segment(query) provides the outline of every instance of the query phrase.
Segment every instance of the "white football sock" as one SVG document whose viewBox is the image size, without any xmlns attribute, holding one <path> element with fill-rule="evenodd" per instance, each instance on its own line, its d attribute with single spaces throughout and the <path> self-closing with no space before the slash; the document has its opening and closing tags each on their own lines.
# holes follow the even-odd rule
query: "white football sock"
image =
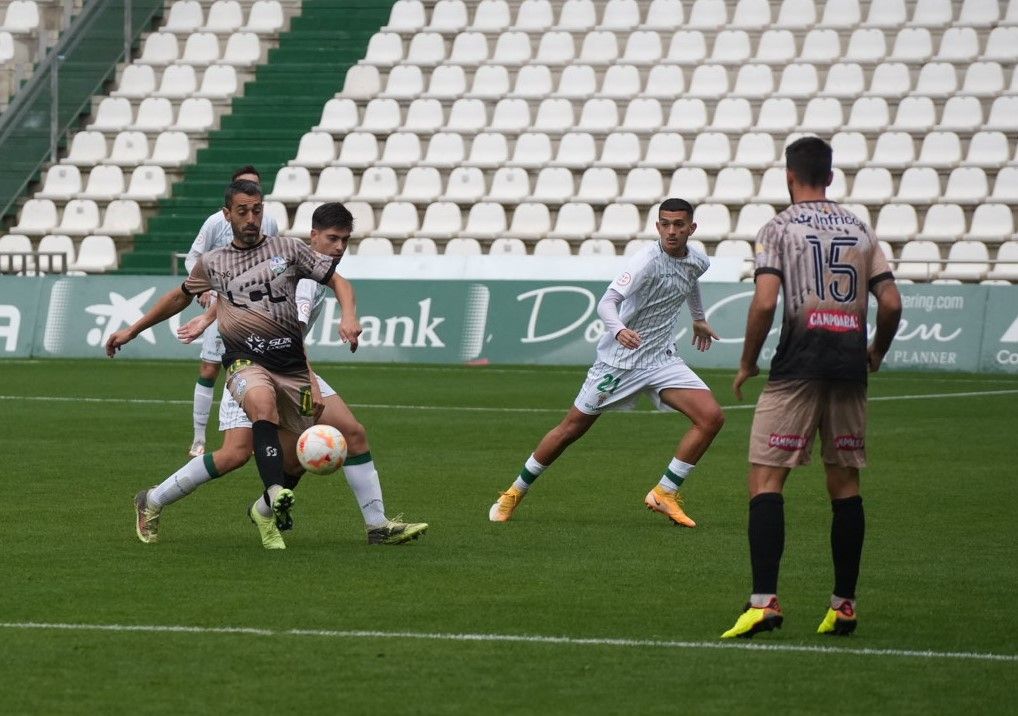
<svg viewBox="0 0 1018 716">
<path fill-rule="evenodd" d="M 148 506 L 158 509 L 177 501 L 194 491 L 200 486 L 214 477 L 209 472 L 205 464 L 205 456 L 199 456 L 192 459 L 182 467 L 148 492 L 147 501 Z"/>
<path fill-rule="evenodd" d="M 369 527 L 375 527 L 382 526 L 387 522 L 379 479 L 373 460 L 353 465 L 348 464 L 344 466 L 343 471 L 348 484 L 353 493 L 362 513 L 365 524 Z"/>
<path fill-rule="evenodd" d="M 202 385 L 201 383 L 196 383 L 195 386 L 193 400 L 193 418 L 194 440 L 204 443 L 205 441 L 206 429 L 209 419 L 211 407 L 214 395 L 214 387 Z"/>
<path fill-rule="evenodd" d="M 676 492 L 696 466 L 682 461 L 677 458 L 673 458 L 659 482 L 660 486 L 669 492 Z"/>
</svg>

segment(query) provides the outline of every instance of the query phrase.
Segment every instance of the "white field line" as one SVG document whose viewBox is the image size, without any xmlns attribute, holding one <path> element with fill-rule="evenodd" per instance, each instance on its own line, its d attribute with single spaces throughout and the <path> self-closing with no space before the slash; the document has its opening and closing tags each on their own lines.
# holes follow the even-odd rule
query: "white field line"
<svg viewBox="0 0 1018 716">
<path fill-rule="evenodd" d="M 337 630 L 299 629 L 279 630 L 245 627 L 208 627 L 172 625 L 71 624 L 65 623 L 1 622 L 0 629 L 63 631 L 89 631 L 143 633 L 173 633 L 207 635 L 240 635 L 266 637 L 305 637 L 331 639 L 410 639 L 434 641 L 495 643 L 525 643 L 550 645 L 668 649 L 681 650 L 725 650 L 816 654 L 827 656 L 858 656 L 1008 662 L 1018 662 L 1018 654 L 1001 654 L 982 652 L 973 652 L 816 646 L 788 644 L 708 641 L 681 641 L 623 638 L 588 638 L 557 636 L 423 632 L 398 632 L 367 630 Z"/>
<path fill-rule="evenodd" d="M 522 408 L 475 406 L 402 405 L 398 404 L 366 404 L 351 403 L 349 407 L 361 409 L 407 410 L 493 413 L 548 413 L 561 414 L 566 408 Z M 67 402 L 76 403 L 104 403 L 150 405 L 191 405 L 193 400 L 174 399 L 110 398 L 55 396 L 26 396 L 0 395 L 0 401 Z M 920 394 L 869 397 L 869 402 L 892 402 L 918 400 L 997 396 L 1018 394 L 1018 389 Z M 755 403 L 742 403 L 722 406 L 723 410 L 749 410 L 755 408 Z M 669 414 L 651 410 L 637 410 L 632 414 L 657 415 Z"/>
</svg>

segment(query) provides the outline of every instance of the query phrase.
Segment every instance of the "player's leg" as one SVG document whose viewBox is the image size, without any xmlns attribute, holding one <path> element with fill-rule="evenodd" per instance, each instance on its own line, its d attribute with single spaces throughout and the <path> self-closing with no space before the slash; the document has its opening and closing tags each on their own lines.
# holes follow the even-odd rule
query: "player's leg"
<svg viewBox="0 0 1018 716">
<path fill-rule="evenodd" d="M 347 438 L 348 456 L 343 467 L 344 475 L 361 511 L 364 520 L 368 543 L 392 545 L 401 544 L 420 537 L 428 528 L 428 523 L 409 523 L 402 520 L 401 516 L 391 519 L 387 517 L 378 472 L 370 450 L 366 431 L 345 402 L 325 381 L 319 378 L 325 408 L 319 421 L 337 428 Z"/>
<path fill-rule="evenodd" d="M 199 375 L 194 389 L 193 402 L 193 440 L 189 453 L 192 457 L 204 453 L 206 441 L 206 430 L 213 400 L 214 386 L 219 374 L 223 352 L 223 343 L 218 331 L 218 323 L 214 323 L 203 333 Z"/>
<path fill-rule="evenodd" d="M 680 489 L 723 426 L 725 415 L 710 390 L 704 384 L 703 388 L 684 388 L 670 387 L 662 390 L 657 394 L 660 402 L 688 417 L 692 424 L 680 441 L 673 457 L 657 484 L 645 497 L 645 503 L 648 509 L 664 514 L 676 524 L 695 528 L 695 523 L 684 511 Z M 682 365 L 683 370 L 693 372 Z"/>
<path fill-rule="evenodd" d="M 251 430 L 246 428 L 226 430 L 222 447 L 214 452 L 196 456 L 153 488 L 139 492 L 135 497 L 136 532 L 140 540 L 147 543 L 157 542 L 160 516 L 163 508 L 178 501 L 195 491 L 202 485 L 244 465 L 251 453 Z"/>
<path fill-rule="evenodd" d="M 753 586 L 749 602 L 733 627 L 723 634 L 722 638 L 740 637 L 749 638 L 758 633 L 780 627 L 783 617 L 777 594 L 779 572 L 785 537 L 783 487 L 792 466 L 809 464 L 813 439 L 819 423 L 821 407 L 825 399 L 812 381 L 778 381 L 768 383 L 758 401 L 751 430 L 749 455 L 751 466 L 748 477 L 749 497 L 748 533 Z"/>
<path fill-rule="evenodd" d="M 600 415 L 582 412 L 574 405 L 569 410 L 563 420 L 546 434 L 526 461 L 519 474 L 510 486 L 489 509 L 489 520 L 493 522 L 506 522 L 510 520 L 516 508 L 534 482 L 566 449 L 570 445 L 584 435 Z"/>
<path fill-rule="evenodd" d="M 836 635 L 849 635 L 855 630 L 857 622 L 855 598 L 865 534 L 865 515 L 860 489 L 860 468 L 865 466 L 865 386 L 837 385 L 831 387 L 831 394 L 820 429 L 827 480 L 827 488 L 831 500 L 832 516 L 830 539 L 834 572 L 834 586 L 829 607 L 818 629 L 818 633 Z"/>
</svg>

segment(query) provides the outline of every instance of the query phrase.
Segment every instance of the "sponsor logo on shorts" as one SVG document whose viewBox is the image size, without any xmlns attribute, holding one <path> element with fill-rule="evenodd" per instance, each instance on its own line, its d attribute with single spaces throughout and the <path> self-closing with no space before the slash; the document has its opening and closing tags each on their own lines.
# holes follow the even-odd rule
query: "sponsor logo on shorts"
<svg viewBox="0 0 1018 716">
<path fill-rule="evenodd" d="M 852 451 L 864 449 L 864 437 L 850 434 L 835 436 L 834 443 L 835 448 L 839 450 Z"/>
<path fill-rule="evenodd" d="M 235 399 L 239 404 L 243 401 L 248 385 L 246 379 L 241 377 L 234 378 L 233 387 L 235 394 Z"/>
<path fill-rule="evenodd" d="M 837 310 L 815 310 L 808 313 L 807 330 L 824 330 L 834 332 L 858 332 L 861 328 L 858 314 Z"/>
<path fill-rule="evenodd" d="M 777 449 L 792 452 L 799 450 L 805 449 L 807 445 L 807 439 L 804 435 L 786 434 L 772 434 L 769 436 L 768 446 Z"/>
</svg>

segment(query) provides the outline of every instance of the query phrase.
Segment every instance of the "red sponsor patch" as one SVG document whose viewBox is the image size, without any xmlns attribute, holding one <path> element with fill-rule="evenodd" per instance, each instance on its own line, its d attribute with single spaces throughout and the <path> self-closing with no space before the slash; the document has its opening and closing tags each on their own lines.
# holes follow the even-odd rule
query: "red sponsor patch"
<svg viewBox="0 0 1018 716">
<path fill-rule="evenodd" d="M 836 436 L 834 439 L 834 445 L 836 449 L 849 451 L 860 450 L 864 448 L 864 437 L 850 434 Z"/>
<path fill-rule="evenodd" d="M 799 450 L 805 449 L 807 445 L 807 439 L 805 436 L 792 434 L 771 434 L 768 443 L 769 447 L 791 452 Z"/>
<path fill-rule="evenodd" d="M 858 314 L 837 310 L 829 310 L 824 309 L 811 311 L 807 318 L 807 330 L 824 330 L 834 332 L 858 332 L 861 328 Z"/>
</svg>

